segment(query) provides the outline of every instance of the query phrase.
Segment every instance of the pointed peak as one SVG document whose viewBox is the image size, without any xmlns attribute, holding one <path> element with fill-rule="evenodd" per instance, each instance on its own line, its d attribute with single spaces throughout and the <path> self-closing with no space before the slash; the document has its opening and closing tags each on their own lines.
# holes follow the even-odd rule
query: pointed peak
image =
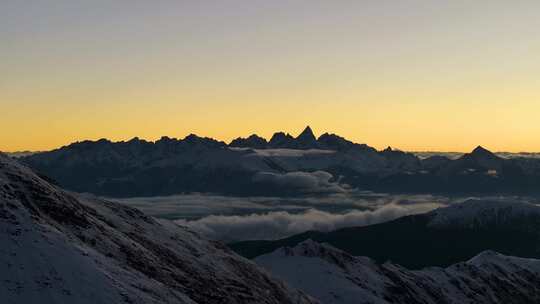
<svg viewBox="0 0 540 304">
<path fill-rule="evenodd" d="M 471 153 L 473 155 L 495 155 L 490 151 L 481 146 L 477 146 Z"/>
<path fill-rule="evenodd" d="M 472 151 L 473 153 L 476 152 L 484 152 L 488 151 L 489 153 L 489 151 L 480 145 L 478 146 Z"/>
<path fill-rule="evenodd" d="M 302 133 L 309 133 L 313 134 L 313 132 L 310 126 L 308 124 Z"/>
<path fill-rule="evenodd" d="M 313 141 L 316 141 L 316 138 L 310 126 L 307 126 L 297 138 L 298 139 Z"/>
</svg>

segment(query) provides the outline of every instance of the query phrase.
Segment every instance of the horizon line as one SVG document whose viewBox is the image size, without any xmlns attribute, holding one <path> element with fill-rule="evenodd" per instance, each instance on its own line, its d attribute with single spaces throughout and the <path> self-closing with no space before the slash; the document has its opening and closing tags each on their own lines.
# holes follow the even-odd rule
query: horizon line
<svg viewBox="0 0 540 304">
<path fill-rule="evenodd" d="M 247 138 L 253 135 L 256 135 L 264 139 L 268 142 L 270 140 L 253 132 L 245 137 L 241 136 L 238 136 L 230 140 L 223 140 L 208 136 L 200 135 L 193 132 L 188 132 L 186 135 L 177 137 L 165 135 L 158 136 L 153 139 L 136 136 L 130 137 L 126 137 L 122 139 L 115 139 L 104 137 L 99 137 L 79 139 L 74 140 L 65 144 L 62 144 L 51 148 L 34 150 L 30 149 L 6 150 L 0 150 L 0 152 L 9 154 L 26 153 L 38 153 L 47 152 L 63 148 L 76 143 L 87 142 L 96 142 L 101 140 L 105 140 L 114 143 L 128 142 L 134 139 L 151 143 L 155 143 L 161 139 L 166 138 L 177 140 L 183 140 L 192 135 L 194 135 L 200 138 L 206 138 L 222 142 L 229 146 L 235 138 Z M 390 145 L 384 145 L 380 147 L 371 146 L 368 142 L 357 142 L 350 140 L 335 133 L 325 132 L 314 138 L 318 139 L 324 134 L 336 135 L 341 137 L 356 144 L 365 144 L 376 149 L 377 151 L 381 151 L 387 148 L 400 151 L 412 153 L 451 153 L 464 154 L 469 153 L 477 147 L 487 147 L 482 145 L 476 145 L 467 151 L 436 149 L 402 149 L 396 146 Z M 493 151 L 489 148 L 485 148 L 493 153 L 500 154 L 508 153 L 511 154 L 540 154 L 540 151 L 505 150 Z M 303 131 L 296 136 L 294 136 L 289 132 L 281 131 L 277 131 L 272 134 L 281 133 L 290 135 L 297 139 Z M 310 127 L 307 125 L 306 129 Z"/>
</svg>

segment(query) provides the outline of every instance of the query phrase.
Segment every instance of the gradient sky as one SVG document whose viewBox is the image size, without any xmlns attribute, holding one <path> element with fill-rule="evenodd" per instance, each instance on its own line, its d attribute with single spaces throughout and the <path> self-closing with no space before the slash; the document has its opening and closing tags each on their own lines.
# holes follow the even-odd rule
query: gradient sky
<svg viewBox="0 0 540 304">
<path fill-rule="evenodd" d="M 382 1 L 258 1 L 95 1 L 66 0 L 36 1 L 2 0 L 0 6 L 0 151 L 51 149 L 77 140 L 107 137 L 114 140 L 129 139 L 136 136 L 152 140 L 164 135 L 179 137 L 192 133 L 226 140 L 255 133 L 267 137 L 280 130 L 297 134 L 308 124 L 318 133 L 328 131 L 380 148 L 391 146 L 406 150 L 437 150 L 468 151 L 480 144 L 496 151 L 540 151 L 540 1 Z"/>
</svg>

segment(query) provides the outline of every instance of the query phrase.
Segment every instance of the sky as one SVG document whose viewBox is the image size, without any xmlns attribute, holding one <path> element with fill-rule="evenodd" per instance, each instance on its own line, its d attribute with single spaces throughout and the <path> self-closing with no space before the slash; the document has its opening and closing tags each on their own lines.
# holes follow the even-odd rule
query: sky
<svg viewBox="0 0 540 304">
<path fill-rule="evenodd" d="M 267 1 L 255 0 L 201 1 L 1 0 L 0 8 L 0 151 L 52 149 L 78 140 L 106 138 L 119 141 L 137 137 L 154 140 L 164 135 L 181 138 L 191 133 L 226 140 L 255 133 L 269 138 L 276 130 L 298 134 L 308 124 L 319 134 L 329 132 L 379 148 L 390 146 L 405 150 L 468 151 L 479 145 L 498 151 L 540 151 L 540 76 L 539 1 L 423 1 L 419 0 L 329 1 Z"/>
</svg>

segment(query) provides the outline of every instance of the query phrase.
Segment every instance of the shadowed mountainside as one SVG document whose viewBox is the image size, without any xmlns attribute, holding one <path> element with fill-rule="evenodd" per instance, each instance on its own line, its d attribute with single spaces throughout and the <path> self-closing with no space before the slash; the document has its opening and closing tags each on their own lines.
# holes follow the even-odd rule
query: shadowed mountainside
<svg viewBox="0 0 540 304">
<path fill-rule="evenodd" d="M 151 142 L 135 138 L 126 142 L 113 142 L 105 140 L 77 142 L 52 151 L 37 153 L 20 159 L 38 172 L 49 177 L 70 190 L 114 197 L 152 196 L 176 194 L 190 192 L 208 192 L 246 196 L 262 196 L 266 195 L 289 196 L 320 193 L 320 189 L 306 189 L 297 185 L 318 182 L 313 173 L 321 171 L 330 179 L 319 182 L 339 183 L 340 188 L 365 190 L 392 193 L 433 193 L 451 195 L 488 194 L 519 194 L 540 195 L 540 159 L 522 157 L 509 159 L 499 157 L 481 147 L 456 159 L 449 159 L 443 156 L 434 156 L 422 159 L 412 154 L 388 148 L 380 152 L 364 144 L 357 144 L 336 135 L 326 133 L 317 138 L 308 126 L 297 138 L 279 131 L 269 140 L 253 135 L 245 139 L 236 139 L 229 144 L 212 139 L 190 135 L 181 140 L 164 137 L 157 141 Z M 294 185 L 281 182 L 288 179 L 287 174 L 302 172 L 306 179 Z M 273 178 L 259 178 L 262 174 Z"/>
<path fill-rule="evenodd" d="M 31 170 L 0 154 L 0 281 L 0 291 L 3 303 L 222 303 L 315 303 L 309 297 L 272 278 L 257 266 L 232 252 L 223 244 L 206 240 L 189 230 L 164 221 L 160 222 L 143 214 L 138 210 L 90 196 L 78 196 L 52 185 L 35 174 Z"/>
</svg>

